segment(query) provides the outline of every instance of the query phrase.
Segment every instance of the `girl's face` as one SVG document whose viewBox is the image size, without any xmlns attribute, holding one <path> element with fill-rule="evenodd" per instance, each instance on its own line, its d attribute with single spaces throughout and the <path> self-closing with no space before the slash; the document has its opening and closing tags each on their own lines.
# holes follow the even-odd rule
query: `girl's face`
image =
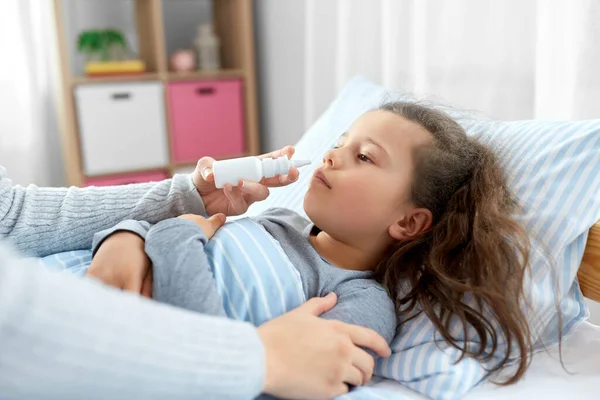
<svg viewBox="0 0 600 400">
<path fill-rule="evenodd" d="M 315 172 L 304 200 L 304 208 L 311 221 L 322 230 L 337 240 L 351 245 L 361 241 L 384 240 L 387 245 L 396 240 L 408 239 L 429 226 L 420 214 L 429 211 L 415 208 L 410 199 L 413 171 L 413 152 L 416 147 L 430 144 L 433 140 L 431 134 L 419 125 L 404 118 L 387 111 L 373 111 L 362 115 L 342 137 L 338 145 L 324 155 L 322 164 Z"/>
</svg>

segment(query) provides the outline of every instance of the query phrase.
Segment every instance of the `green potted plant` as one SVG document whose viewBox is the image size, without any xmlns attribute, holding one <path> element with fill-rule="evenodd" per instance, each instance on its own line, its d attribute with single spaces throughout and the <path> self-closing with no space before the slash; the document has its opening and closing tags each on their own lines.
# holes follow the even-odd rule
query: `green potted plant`
<svg viewBox="0 0 600 400">
<path fill-rule="evenodd" d="M 123 33 L 115 29 L 105 29 L 103 30 L 88 30 L 81 32 L 78 38 L 77 47 L 78 52 L 83 54 L 86 60 L 86 73 L 89 75 L 100 75 L 126 73 L 139 73 L 144 72 L 145 66 L 142 61 L 133 59 L 132 52 L 129 47 Z"/>
</svg>

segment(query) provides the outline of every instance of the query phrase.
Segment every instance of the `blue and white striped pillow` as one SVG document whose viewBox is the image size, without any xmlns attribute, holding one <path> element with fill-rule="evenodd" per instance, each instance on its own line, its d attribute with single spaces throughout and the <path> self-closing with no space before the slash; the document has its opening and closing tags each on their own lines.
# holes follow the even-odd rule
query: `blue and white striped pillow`
<svg viewBox="0 0 600 400">
<path fill-rule="evenodd" d="M 468 133 L 477 137 L 495 150 L 508 174 L 510 186 L 523 206 L 523 211 L 518 217 L 527 229 L 533 244 L 531 259 L 531 283 L 526 289 L 532 307 L 530 318 L 539 348 L 556 343 L 558 326 L 556 309 L 557 295 L 563 310 L 561 331 L 565 332 L 588 316 L 576 278 L 590 226 L 600 219 L 600 120 L 575 122 L 524 121 L 510 122 L 478 120 L 467 114 L 451 110 L 451 115 L 464 126 Z M 435 399 L 454 399 L 460 397 L 487 376 L 485 366 L 471 359 L 464 359 L 457 364 L 458 352 L 443 342 L 428 319 L 423 315 L 407 323 L 392 344 L 394 354 L 387 360 L 379 360 L 376 371 L 379 375 L 396 380 L 413 389 Z M 361 114 L 378 106 L 387 101 L 400 100 L 411 101 L 409 97 L 393 93 L 362 78 L 356 78 L 346 86 L 327 110 L 306 133 L 296 146 L 296 156 L 301 159 L 311 159 L 313 164 L 303 169 L 298 183 L 285 188 L 275 189 L 266 201 L 252 206 L 248 213 L 255 215 L 268 208 L 275 206 L 289 208 L 303 215 L 303 198 L 313 169 L 319 165 L 323 155 Z"/>
</svg>

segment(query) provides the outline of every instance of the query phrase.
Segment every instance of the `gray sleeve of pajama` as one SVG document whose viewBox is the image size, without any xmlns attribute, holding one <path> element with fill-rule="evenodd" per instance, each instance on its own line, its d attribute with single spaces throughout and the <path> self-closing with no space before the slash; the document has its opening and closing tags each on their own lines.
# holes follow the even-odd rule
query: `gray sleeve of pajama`
<svg viewBox="0 0 600 400">
<path fill-rule="evenodd" d="M 105 240 L 111 235 L 119 231 L 126 231 L 134 233 L 141 237 L 142 239 L 146 239 L 146 235 L 151 226 L 151 224 L 145 221 L 126 220 L 119 223 L 113 227 L 109 228 L 94 234 L 92 244 L 92 250 L 93 254 L 95 254 L 103 242 Z"/>
<path fill-rule="evenodd" d="M 158 301 L 200 313 L 218 316 L 225 316 L 222 299 L 217 290 L 212 271 L 204 247 L 208 241 L 201 227 L 192 221 L 183 219 L 173 218 L 161 222 L 151 227 L 146 236 L 145 250 L 153 265 L 153 298 Z"/>
</svg>

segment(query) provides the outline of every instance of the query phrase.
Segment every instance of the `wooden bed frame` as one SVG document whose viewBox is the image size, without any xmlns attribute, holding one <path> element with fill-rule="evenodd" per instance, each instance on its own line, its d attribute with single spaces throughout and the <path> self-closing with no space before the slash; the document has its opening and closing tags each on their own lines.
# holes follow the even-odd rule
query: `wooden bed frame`
<svg viewBox="0 0 600 400">
<path fill-rule="evenodd" d="M 581 290 L 585 297 L 600 302 L 600 221 L 598 221 L 590 230 L 582 262 L 578 272 L 578 278 Z"/>
</svg>

